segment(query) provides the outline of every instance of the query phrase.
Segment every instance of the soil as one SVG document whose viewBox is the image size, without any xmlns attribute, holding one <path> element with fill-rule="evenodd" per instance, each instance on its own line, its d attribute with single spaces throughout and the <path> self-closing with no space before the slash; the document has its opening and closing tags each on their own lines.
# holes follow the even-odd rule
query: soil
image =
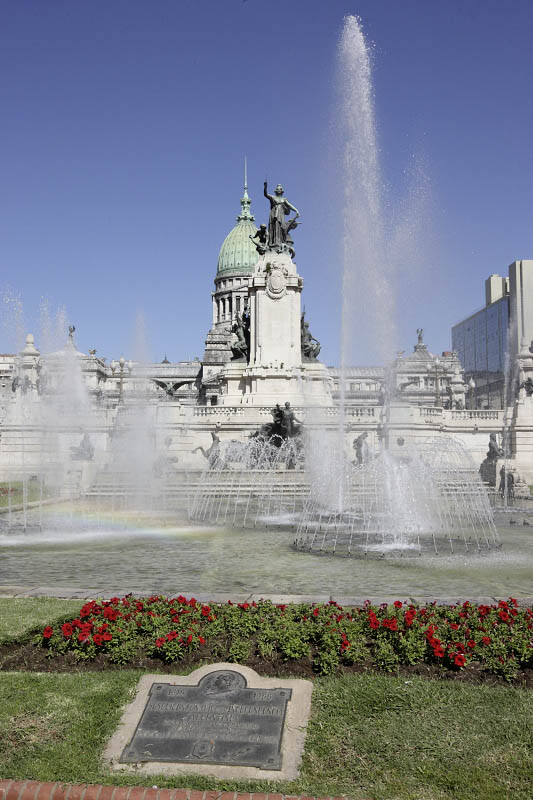
<svg viewBox="0 0 533 800">
<path fill-rule="evenodd" d="M 147 672 L 165 674 L 181 673 L 188 669 L 224 660 L 223 656 L 215 657 L 207 647 L 201 648 L 179 662 L 167 663 L 159 659 L 143 655 L 125 665 L 112 663 L 105 654 L 100 654 L 93 660 L 76 660 L 73 653 L 50 656 L 49 651 L 30 642 L 0 644 L 0 671 L 22 671 L 56 673 L 75 673 L 126 670 L 142 670 Z M 477 685 L 510 686 L 533 689 L 533 669 L 524 669 L 510 682 L 484 669 L 474 663 L 460 670 L 449 670 L 439 666 L 427 664 L 401 665 L 392 672 L 383 672 L 371 660 L 351 666 L 338 667 L 337 675 L 372 673 L 390 674 L 408 679 L 416 676 L 436 680 L 448 680 Z M 312 679 L 316 677 L 311 658 L 289 661 L 276 657 L 269 660 L 256 655 L 241 662 L 263 676 L 295 677 Z"/>
</svg>

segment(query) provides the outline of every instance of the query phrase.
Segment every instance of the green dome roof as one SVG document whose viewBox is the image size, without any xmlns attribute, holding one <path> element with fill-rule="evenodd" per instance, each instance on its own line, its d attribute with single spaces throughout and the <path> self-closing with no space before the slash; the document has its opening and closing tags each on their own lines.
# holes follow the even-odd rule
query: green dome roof
<svg viewBox="0 0 533 800">
<path fill-rule="evenodd" d="M 251 202 L 247 192 L 247 186 L 245 182 L 243 197 L 241 199 L 241 213 L 237 218 L 237 223 L 225 238 L 219 253 L 217 272 L 217 277 L 226 274 L 251 274 L 258 259 L 258 255 L 255 244 L 249 239 L 250 235 L 255 235 L 257 228 L 254 222 L 254 216 L 250 214 L 250 208 Z"/>
</svg>

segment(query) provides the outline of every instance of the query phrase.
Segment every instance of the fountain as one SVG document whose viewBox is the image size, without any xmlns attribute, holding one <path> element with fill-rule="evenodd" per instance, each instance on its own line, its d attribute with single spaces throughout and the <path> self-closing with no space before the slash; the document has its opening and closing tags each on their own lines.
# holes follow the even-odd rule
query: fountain
<svg viewBox="0 0 533 800">
<path fill-rule="evenodd" d="M 386 448 L 374 458 L 367 458 L 362 463 L 350 462 L 346 459 L 325 458 L 329 479 L 325 479 L 320 490 L 311 492 L 298 525 L 295 543 L 296 549 L 314 553 L 353 556 L 406 556 L 426 553 L 474 553 L 500 547 L 500 542 L 494 523 L 488 497 L 469 454 L 462 444 L 451 437 L 432 437 L 418 445 L 407 447 L 401 458 L 394 457 Z"/>
<path fill-rule="evenodd" d="M 500 546 L 486 494 L 467 449 L 451 437 L 426 437 L 395 454 L 390 450 L 387 432 L 399 401 L 389 379 L 382 386 L 381 450 L 372 458 L 364 456 L 368 448 L 365 431 L 358 436 L 357 463 L 352 464 L 345 454 L 347 423 L 342 392 L 338 432 L 316 429 L 305 436 L 305 474 L 290 474 L 286 466 L 290 457 L 283 449 L 273 457 L 268 439 L 258 456 L 256 441 L 238 447 L 237 457 L 219 456 L 204 473 L 190 511 L 192 519 L 239 526 L 256 525 L 261 520 L 284 525 L 293 521 L 297 529 L 295 548 L 313 553 L 329 553 L 338 555 L 407 554 L 480 551 Z M 358 18 L 347 16 L 340 44 L 340 73 L 343 97 L 340 117 L 344 144 L 344 199 L 342 353 L 341 387 L 354 343 L 359 341 L 361 328 L 368 330 L 382 360 L 389 359 L 396 340 L 395 327 L 394 271 L 399 259 L 393 248 L 406 236 L 387 236 L 374 115 L 369 51 Z M 362 292 L 367 302 L 354 314 L 353 309 Z M 421 328 L 417 348 L 424 350 Z"/>
<path fill-rule="evenodd" d="M 42 461 L 24 461 L 18 473 L 25 483 L 23 509 L 0 520 L 0 542 L 4 548 L 3 580 L 50 585 L 69 584 L 104 591 L 117 584 L 130 590 L 183 591 L 349 593 L 454 594 L 526 593 L 531 578 L 526 542 L 512 530 L 505 540 L 513 545 L 502 552 L 486 494 L 468 451 L 460 441 L 427 425 L 440 411 L 431 407 L 427 419 L 419 417 L 409 442 L 393 431 L 407 408 L 390 381 L 383 383 L 372 408 L 353 408 L 343 401 L 345 376 L 361 334 L 366 332 L 384 363 L 396 349 L 393 284 L 399 258 L 393 247 L 407 236 L 386 236 L 367 47 L 357 19 L 347 17 L 340 48 L 344 96 L 345 172 L 341 405 L 334 406 L 328 369 L 318 361 L 320 346 L 300 312 L 302 281 L 294 262 L 293 232 L 298 213 L 284 197 L 282 186 L 265 193 L 271 206 L 269 220 L 254 236 L 247 193 L 241 202 L 247 238 L 257 241 L 257 266 L 246 279 L 249 304 L 231 307 L 227 286 L 218 313 L 232 324 L 231 358 L 221 369 L 223 389 L 215 406 L 174 403 L 172 384 L 159 381 L 165 397 L 147 391 L 154 381 L 139 362 L 132 363 L 132 391 L 123 393 L 123 372 L 130 376 L 127 361 L 110 371 L 94 362 L 94 386 L 78 395 L 80 357 L 68 343 L 55 371 L 68 377 L 66 383 L 41 387 L 41 405 L 52 409 L 43 428 Z M 276 403 L 291 403 L 303 424 L 299 438 L 258 427 Z M 25 413 L 32 428 L 36 403 L 18 387 L 12 413 Z M 180 437 L 190 459 L 177 474 L 168 440 Z M 80 470 L 95 473 L 86 491 L 67 477 Z M 69 503 L 45 506 L 47 485 L 57 486 L 56 497 Z M 30 487 L 43 501 L 30 509 Z M 103 378 L 121 387 L 102 393 Z M 194 489 L 185 502 L 183 475 Z M 354 558 L 317 559 L 320 553 Z M 218 327 L 212 337 L 217 348 L 222 338 Z M 33 474 L 40 482 L 37 490 L 29 485 Z M 365 297 L 354 315 L 355 297 Z M 33 357 L 29 342 L 27 355 L 28 371 Z M 187 425 L 196 419 L 194 435 Z"/>
</svg>

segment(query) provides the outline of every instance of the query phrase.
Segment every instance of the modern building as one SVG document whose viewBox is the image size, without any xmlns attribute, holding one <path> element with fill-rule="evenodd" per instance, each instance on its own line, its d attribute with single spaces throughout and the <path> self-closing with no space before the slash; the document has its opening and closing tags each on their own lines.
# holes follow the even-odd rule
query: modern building
<svg viewBox="0 0 533 800">
<path fill-rule="evenodd" d="M 476 408 L 504 408 L 504 382 L 506 356 L 508 349 L 509 297 L 509 279 L 493 274 L 485 282 L 486 305 L 452 327 L 452 348 L 457 354 L 465 373 L 466 382 L 474 381 L 473 391 Z"/>
<path fill-rule="evenodd" d="M 524 346 L 529 346 L 533 338 L 533 260 L 514 261 L 509 267 L 509 277 L 492 274 L 485 282 L 485 307 L 473 313 L 452 327 L 452 345 L 464 370 L 466 383 L 474 382 L 473 393 L 476 409 L 501 409 L 510 403 L 515 393 L 518 377 L 515 367 L 517 357 Z"/>
</svg>

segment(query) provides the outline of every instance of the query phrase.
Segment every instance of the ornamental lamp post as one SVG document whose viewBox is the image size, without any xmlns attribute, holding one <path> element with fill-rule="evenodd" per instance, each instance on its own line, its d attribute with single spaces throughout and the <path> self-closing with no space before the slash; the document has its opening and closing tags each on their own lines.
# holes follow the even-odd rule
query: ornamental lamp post
<svg viewBox="0 0 533 800">
<path fill-rule="evenodd" d="M 475 401 L 474 392 L 476 385 L 475 381 L 474 381 L 473 377 L 471 377 L 468 383 L 470 398 L 470 408 L 471 410 L 475 409 Z"/>
<path fill-rule="evenodd" d="M 125 365 L 131 375 L 133 367 L 133 363 L 130 359 L 126 364 L 126 360 L 122 354 L 118 362 L 113 359 L 110 364 L 113 375 L 119 367 L 119 397 L 118 402 L 123 404 L 123 393 L 124 371 Z"/>
<path fill-rule="evenodd" d="M 435 407 L 442 408 L 441 388 L 440 379 L 441 375 L 445 372 L 445 367 L 441 363 L 439 358 L 437 357 L 434 362 L 433 366 L 428 366 L 428 372 L 434 376 L 435 380 Z"/>
</svg>

